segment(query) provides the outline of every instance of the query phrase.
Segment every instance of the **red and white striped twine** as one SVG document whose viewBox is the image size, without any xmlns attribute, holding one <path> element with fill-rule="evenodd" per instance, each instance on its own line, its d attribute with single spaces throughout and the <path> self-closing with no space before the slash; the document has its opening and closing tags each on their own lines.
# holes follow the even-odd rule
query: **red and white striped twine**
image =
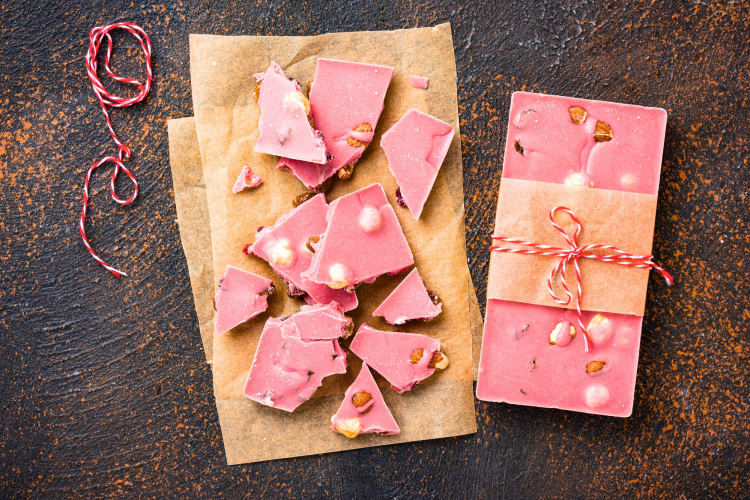
<svg viewBox="0 0 750 500">
<path fill-rule="evenodd" d="M 563 206 L 557 206 L 550 211 L 549 218 L 552 225 L 560 233 L 568 244 L 568 248 L 563 248 L 497 235 L 492 236 L 493 240 L 516 244 L 529 248 L 512 248 L 504 247 L 494 244 L 490 246 L 490 251 L 556 257 L 561 259 L 553 269 L 547 281 L 548 292 L 557 303 L 564 306 L 569 304 L 574 298 L 566 283 L 566 265 L 572 261 L 574 267 L 576 282 L 576 289 L 575 300 L 578 324 L 583 334 L 585 352 L 588 352 L 591 341 L 583 322 L 581 306 L 581 301 L 583 292 L 581 274 L 578 259 L 584 258 L 613 263 L 638 268 L 655 269 L 665 280 L 668 285 L 672 285 L 674 281 L 672 276 L 665 270 L 653 261 L 653 255 L 637 255 L 626 252 L 610 245 L 598 244 L 578 246 L 578 237 L 584 228 L 573 211 Z M 560 211 L 567 213 L 576 225 L 575 231 L 571 237 L 554 221 L 555 215 Z M 553 282 L 559 272 L 562 286 L 566 296 L 565 301 L 559 298 L 553 288 Z M 596 250 L 607 250 L 613 253 L 608 254 L 594 253 L 584 253 Z"/>
<path fill-rule="evenodd" d="M 89 46 L 85 61 L 88 76 L 95 94 L 104 114 L 108 130 L 118 148 L 118 157 L 109 156 L 94 161 L 86 172 L 84 185 L 83 204 L 79 224 L 79 229 L 84 245 L 95 260 L 119 279 L 127 274 L 111 266 L 101 259 L 92 248 L 85 232 L 85 223 L 89 199 L 89 189 L 91 176 L 96 169 L 109 162 L 114 164 L 110 184 L 111 198 L 120 205 L 127 205 L 133 202 L 138 194 L 138 184 L 135 176 L 122 163 L 131 157 L 131 149 L 120 141 L 113 128 L 107 107 L 124 108 L 142 101 L 146 98 L 151 88 L 153 78 L 151 63 L 151 41 L 142 28 L 133 23 L 123 22 L 92 28 L 89 34 Z M 133 35 L 139 42 L 144 56 L 147 74 L 145 84 L 134 79 L 117 75 L 110 66 L 113 44 L 110 32 L 118 29 L 122 29 Z M 97 60 L 100 47 L 105 39 L 107 44 L 103 67 L 107 75 L 116 81 L 136 87 L 137 93 L 129 98 L 108 93 L 97 74 L 98 64 Z M 115 185 L 119 171 L 123 171 L 133 184 L 133 193 L 125 200 L 117 195 Z"/>
</svg>

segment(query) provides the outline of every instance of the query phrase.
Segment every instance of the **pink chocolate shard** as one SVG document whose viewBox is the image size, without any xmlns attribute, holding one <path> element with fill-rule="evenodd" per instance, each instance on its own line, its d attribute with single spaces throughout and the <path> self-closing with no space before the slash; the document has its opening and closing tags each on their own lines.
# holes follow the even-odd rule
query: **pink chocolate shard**
<svg viewBox="0 0 750 500">
<path fill-rule="evenodd" d="M 438 299 L 434 301 L 425 287 L 416 267 L 389 295 L 378 307 L 373 313 L 373 316 L 382 316 L 388 324 L 401 325 L 410 320 L 419 319 L 429 320 L 438 316 L 442 310 L 442 306 Z"/>
<path fill-rule="evenodd" d="M 632 412 L 643 317 L 638 316 L 584 311 L 582 316 L 593 345 L 587 354 L 583 347 L 583 341 L 574 310 L 494 299 L 489 299 L 487 305 L 476 391 L 477 398 L 481 400 L 560 409 L 627 418 Z M 516 91 L 512 96 L 502 178 L 508 178 L 657 195 L 667 118 L 664 109 Z M 540 277 L 543 288 L 547 277 Z"/>
<path fill-rule="evenodd" d="M 326 162 L 326 150 L 324 142 L 319 133 L 313 129 L 308 120 L 308 104 L 297 82 L 288 78 L 276 62 L 272 62 L 265 72 L 254 75 L 255 79 L 260 82 L 260 92 L 258 102 L 261 110 L 258 127 L 260 133 L 254 151 L 322 164 Z"/>
<path fill-rule="evenodd" d="M 315 76 L 310 89 L 310 107 L 315 127 L 322 132 L 330 160 L 324 165 L 320 165 L 297 161 L 288 157 L 282 158 L 277 166 L 288 170 L 305 184 L 308 189 L 314 189 L 344 166 L 356 163 L 373 139 L 375 129 L 384 105 L 384 98 L 394 72 L 392 67 L 320 58 L 317 63 Z"/>
<path fill-rule="evenodd" d="M 219 283 L 219 287 L 215 295 L 216 314 L 215 327 L 215 333 L 220 334 L 225 333 L 236 326 L 253 318 L 268 309 L 267 296 L 275 291 L 272 282 L 268 279 L 232 266 L 227 266 L 223 277 Z"/>
<path fill-rule="evenodd" d="M 332 301 L 336 302 L 346 311 L 356 308 L 358 304 L 356 293 L 342 289 L 333 289 L 323 284 L 317 283 L 302 275 L 310 266 L 313 255 L 308 246 L 308 238 L 321 236 L 325 232 L 327 224 L 326 218 L 329 207 L 323 194 L 319 194 L 279 218 L 274 225 L 261 228 L 257 233 L 255 242 L 246 251 L 259 257 L 268 262 L 276 273 L 286 281 L 291 295 L 304 295 L 304 299 L 309 303 L 318 304 L 327 304 Z"/>
<path fill-rule="evenodd" d="M 416 88 L 423 89 L 427 89 L 429 84 L 429 78 L 424 76 L 414 75 L 410 75 L 409 80 L 411 86 Z"/>
<path fill-rule="evenodd" d="M 239 175 L 233 187 L 232 192 L 236 194 L 246 189 L 258 187 L 263 182 L 262 178 L 254 174 L 250 166 L 243 166 Z"/>
<path fill-rule="evenodd" d="M 424 335 L 399 332 L 382 331 L 375 329 L 364 323 L 360 327 L 350 345 L 350 350 L 385 378 L 396 392 L 401 393 L 412 389 L 415 385 L 432 375 L 435 370 L 435 363 L 441 359 L 440 346 L 440 341 Z"/>
<path fill-rule="evenodd" d="M 398 434 L 400 430 L 392 414 L 387 406 L 379 389 L 367 365 L 363 363 L 360 373 L 352 384 L 346 391 L 344 399 L 336 413 L 331 418 L 331 423 L 334 431 L 352 438 L 362 433 L 374 433 L 390 435 Z"/>
<path fill-rule="evenodd" d="M 449 124 L 429 115 L 414 109 L 409 109 L 400 120 L 384 133 L 380 143 L 388 159 L 389 167 L 397 182 L 404 201 L 415 219 L 419 218 L 451 143 L 454 133 L 453 127 Z"/>
<path fill-rule="evenodd" d="M 263 329 L 244 390 L 244 396 L 261 404 L 291 412 L 310 398 L 321 385 L 324 378 L 330 375 L 346 373 L 347 367 L 346 354 L 340 346 L 338 339 L 347 332 L 346 326 L 351 322 L 335 306 L 325 305 L 303 306 L 302 311 L 287 318 L 269 318 Z M 316 315 L 319 326 L 310 329 L 316 322 Z M 300 322 L 298 315 L 305 319 Z M 339 316 L 336 321 L 332 316 Z"/>
<path fill-rule="evenodd" d="M 316 251 L 313 255 L 309 270 L 302 275 L 317 283 L 326 284 L 332 288 L 345 288 L 350 289 L 355 285 L 362 282 L 370 283 L 383 273 L 396 274 L 413 265 L 413 257 L 396 215 L 387 198 L 380 184 L 374 184 L 341 197 L 330 204 L 327 217 L 328 225 Z"/>
</svg>

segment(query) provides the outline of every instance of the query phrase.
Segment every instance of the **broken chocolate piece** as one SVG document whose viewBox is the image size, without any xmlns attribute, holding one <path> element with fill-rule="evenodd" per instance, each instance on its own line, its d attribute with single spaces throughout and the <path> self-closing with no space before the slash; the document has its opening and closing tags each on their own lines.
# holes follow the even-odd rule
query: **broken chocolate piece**
<svg viewBox="0 0 750 500">
<path fill-rule="evenodd" d="M 344 398 L 338 410 L 331 418 L 332 429 L 352 439 L 361 433 L 398 434 L 400 430 L 393 416 L 388 408 L 367 364 L 363 363 L 360 373 L 352 384 L 346 391 Z"/>
<path fill-rule="evenodd" d="M 214 302 L 216 310 L 215 327 L 216 334 L 222 334 L 264 312 L 268 308 L 267 297 L 274 291 L 272 281 L 268 279 L 232 266 L 227 266 L 223 277 L 220 281 L 219 286 L 214 298 Z"/>
<path fill-rule="evenodd" d="M 401 325 L 408 321 L 418 319 L 431 320 L 440 314 L 442 307 L 437 296 L 433 293 L 434 299 L 425 287 L 421 277 L 415 267 L 407 276 L 385 299 L 371 315 L 376 316 L 382 316 L 388 324 Z"/>
</svg>

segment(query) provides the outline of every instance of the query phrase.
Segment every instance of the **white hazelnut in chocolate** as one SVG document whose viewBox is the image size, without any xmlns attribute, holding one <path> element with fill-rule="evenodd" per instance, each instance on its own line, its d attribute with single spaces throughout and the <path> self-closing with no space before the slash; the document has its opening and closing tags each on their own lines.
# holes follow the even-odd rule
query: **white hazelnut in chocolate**
<svg viewBox="0 0 750 500">
<path fill-rule="evenodd" d="M 275 265 L 285 267 L 290 265 L 294 262 L 295 254 L 291 248 L 289 240 L 285 239 L 280 239 L 274 242 L 269 252 L 271 262 Z"/>
<path fill-rule="evenodd" d="M 608 402 L 610 397 L 609 390 L 604 386 L 600 384 L 595 384 L 586 388 L 584 396 L 586 405 L 592 408 L 600 407 Z"/>
<path fill-rule="evenodd" d="M 601 344 L 607 342 L 612 338 L 613 332 L 612 323 L 607 317 L 602 314 L 598 313 L 590 320 L 587 326 L 587 332 L 589 337 L 594 344 L 595 345 Z"/>
<path fill-rule="evenodd" d="M 359 214 L 358 221 L 363 230 L 367 232 L 373 232 L 379 230 L 382 224 L 382 218 L 378 209 L 371 205 L 365 205 Z"/>
</svg>

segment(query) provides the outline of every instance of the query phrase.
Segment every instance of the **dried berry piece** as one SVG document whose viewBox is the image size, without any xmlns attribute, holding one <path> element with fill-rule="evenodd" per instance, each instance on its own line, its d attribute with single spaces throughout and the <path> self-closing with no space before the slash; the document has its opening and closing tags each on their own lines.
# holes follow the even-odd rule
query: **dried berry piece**
<svg viewBox="0 0 750 500">
<path fill-rule="evenodd" d="M 520 143 L 519 139 L 518 141 L 517 139 L 514 143 L 515 150 L 522 155 L 524 155 L 524 149 Z"/>
<path fill-rule="evenodd" d="M 573 106 L 569 108 L 569 113 L 571 121 L 575 124 L 580 124 L 584 122 L 587 116 L 587 112 L 584 108 L 577 106 Z"/>
<path fill-rule="evenodd" d="M 603 369 L 606 364 L 604 361 L 597 361 L 596 360 L 589 362 L 586 366 L 586 373 L 590 374 L 591 375 L 596 373 Z"/>
<path fill-rule="evenodd" d="M 605 122 L 597 121 L 594 134 L 594 138 L 596 142 L 603 142 L 610 141 L 613 137 L 611 126 Z"/>
<path fill-rule="evenodd" d="M 447 368 L 449 363 L 448 358 L 445 354 L 438 351 L 434 352 L 430 361 L 428 365 L 429 368 L 443 369 Z"/>
<path fill-rule="evenodd" d="M 311 253 L 315 253 L 315 249 L 314 244 L 318 243 L 320 240 L 320 236 L 312 235 L 314 236 L 310 236 L 306 242 L 306 247 Z"/>
<path fill-rule="evenodd" d="M 370 142 L 365 140 L 362 134 L 357 134 L 358 139 L 350 135 L 347 139 L 347 141 L 350 146 L 355 148 L 360 147 L 364 147 L 368 146 Z M 361 132 L 366 134 L 372 132 L 373 130 L 372 126 L 367 123 L 362 123 L 354 128 L 352 132 Z"/>
<path fill-rule="evenodd" d="M 304 203 L 312 198 L 318 194 L 312 191 L 308 191 L 299 195 L 295 198 L 294 199 L 292 203 L 293 207 L 296 207 Z"/>
<path fill-rule="evenodd" d="M 339 179 L 347 179 L 351 177 L 353 172 L 354 165 L 352 164 L 348 164 L 341 168 L 337 171 L 337 175 Z"/>
<path fill-rule="evenodd" d="M 352 399 L 352 404 L 357 408 L 361 407 L 365 405 L 372 400 L 372 395 L 365 391 L 360 391 L 355 393 Z"/>
<path fill-rule="evenodd" d="M 419 349 L 414 350 L 411 355 L 410 360 L 411 363 L 414 364 L 418 363 L 422 358 L 425 351 L 421 348 L 417 348 Z"/>
<path fill-rule="evenodd" d="M 406 208 L 407 206 L 402 196 L 400 188 L 401 187 L 397 188 L 395 193 L 397 202 L 399 206 Z"/>
</svg>

